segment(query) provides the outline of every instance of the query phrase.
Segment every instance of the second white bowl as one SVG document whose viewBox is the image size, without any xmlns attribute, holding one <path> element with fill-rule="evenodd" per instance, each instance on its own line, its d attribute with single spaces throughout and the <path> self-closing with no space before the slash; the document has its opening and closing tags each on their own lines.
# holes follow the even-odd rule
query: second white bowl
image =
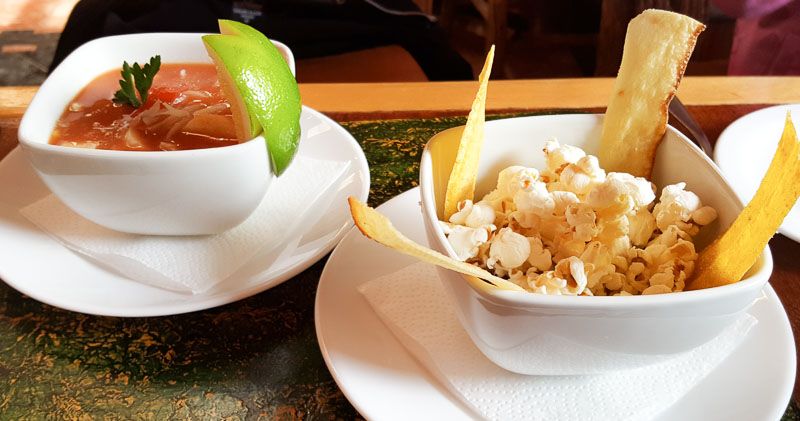
<svg viewBox="0 0 800 421">
<path fill-rule="evenodd" d="M 738 319 L 762 294 L 761 290 L 772 272 L 772 257 L 766 247 L 761 258 L 741 282 L 717 288 L 660 295 L 620 297 L 550 296 L 510 291 L 499 291 L 476 279 L 440 268 L 441 279 L 456 305 L 460 321 L 477 347 L 494 363 L 513 372 L 542 375 L 591 374 L 638 367 L 655 363 L 708 342 Z M 596 154 L 602 125 L 602 115 L 575 114 L 525 117 L 487 122 L 475 197 L 479 198 L 494 188 L 499 171 L 513 164 L 541 168 L 546 167 L 542 150 L 545 141 L 555 137 L 562 143 L 582 147 L 587 153 Z M 698 251 L 731 224 L 743 207 L 714 164 L 695 146 L 674 128 L 669 127 L 658 150 L 652 180 L 659 188 L 682 181 L 706 203 L 718 210 L 719 220 L 704 228 L 696 240 Z M 422 156 L 420 172 L 421 198 L 427 236 L 435 249 L 451 257 L 455 255 L 439 225 L 444 193 L 462 128 L 454 128 L 436 135 L 427 144 Z"/>
</svg>

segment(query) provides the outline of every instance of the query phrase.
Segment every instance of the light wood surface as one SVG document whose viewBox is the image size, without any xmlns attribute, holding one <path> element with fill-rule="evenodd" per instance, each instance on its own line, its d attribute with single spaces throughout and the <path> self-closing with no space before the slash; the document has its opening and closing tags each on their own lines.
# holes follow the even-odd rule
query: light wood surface
<svg viewBox="0 0 800 421">
<path fill-rule="evenodd" d="M 361 114 L 395 112 L 419 112 L 467 110 L 473 99 L 476 82 L 418 82 L 404 83 L 300 84 L 304 104 L 326 113 L 354 113 Z M 594 78 L 588 79 L 509 80 L 491 81 L 487 106 L 488 112 L 522 110 L 605 107 L 612 88 L 613 78 Z M 750 104 L 772 104 L 800 102 L 800 77 L 686 77 L 677 93 L 684 103 L 690 105 Z M 0 87 L 0 118 L 19 118 L 36 91 L 37 87 Z"/>
<path fill-rule="evenodd" d="M 429 82 L 421 83 L 365 84 L 314 84 L 300 85 L 304 103 L 323 112 L 362 113 L 389 111 L 428 111 L 467 110 L 472 102 L 477 82 Z M 492 111 L 567 108 L 606 107 L 613 85 L 613 78 L 594 78 L 590 79 L 504 80 L 492 81 L 489 86 L 487 110 Z M 677 93 L 686 105 L 755 104 L 800 102 L 800 77 L 686 77 Z"/>
</svg>

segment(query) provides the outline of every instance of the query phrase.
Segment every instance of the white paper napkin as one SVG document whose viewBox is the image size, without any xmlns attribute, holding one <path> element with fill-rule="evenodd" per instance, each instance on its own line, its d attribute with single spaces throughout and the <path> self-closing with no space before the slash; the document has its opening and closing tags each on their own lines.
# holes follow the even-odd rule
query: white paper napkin
<svg viewBox="0 0 800 421">
<path fill-rule="evenodd" d="M 483 418 L 495 420 L 649 420 L 662 412 L 684 395 L 729 355 L 742 341 L 756 321 L 752 316 L 746 315 L 712 341 L 696 349 L 655 365 L 607 374 L 587 376 L 529 376 L 512 373 L 493 364 L 475 347 L 458 321 L 453 307 L 440 282 L 433 266 L 417 263 L 394 273 L 363 284 L 359 289 L 383 321 L 411 353 L 456 396 Z"/>
<path fill-rule="evenodd" d="M 258 252 L 263 252 L 265 248 L 280 246 L 303 225 L 312 226 L 321 215 L 314 214 L 315 204 L 324 202 L 332 193 L 330 187 L 340 179 L 349 165 L 349 161 L 333 161 L 298 157 L 282 176 L 273 181 L 264 199 L 251 216 L 238 226 L 221 234 L 209 236 L 149 236 L 120 233 L 97 225 L 76 214 L 52 194 L 20 210 L 21 214 L 69 248 L 88 258 L 133 280 L 169 290 L 196 294 L 201 293 L 227 278 Z"/>
</svg>

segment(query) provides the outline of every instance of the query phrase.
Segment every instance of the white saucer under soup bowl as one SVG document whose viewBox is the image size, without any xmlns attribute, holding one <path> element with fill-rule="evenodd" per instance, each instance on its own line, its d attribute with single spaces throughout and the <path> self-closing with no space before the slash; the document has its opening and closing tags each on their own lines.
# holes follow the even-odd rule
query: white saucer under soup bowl
<svg viewBox="0 0 800 421">
<path fill-rule="evenodd" d="M 58 66 L 42 85 L 23 116 L 18 133 L 21 148 L 37 173 L 50 190 L 71 209 L 80 215 L 104 227 L 127 233 L 159 235 L 192 235 L 220 233 L 237 225 L 246 219 L 261 202 L 273 179 L 264 138 L 260 136 L 235 145 L 215 148 L 173 151 L 124 151 L 75 148 L 48 144 L 51 134 L 64 109 L 80 90 L 99 75 L 121 66 L 123 62 L 147 62 L 151 56 L 160 55 L 163 63 L 211 63 L 200 34 L 176 33 L 148 33 L 100 38 L 87 43 L 75 50 Z M 294 71 L 293 55 L 285 45 L 275 43 Z"/>
<path fill-rule="evenodd" d="M 711 340 L 740 317 L 759 298 L 772 270 L 772 258 L 767 246 L 758 261 L 740 282 L 716 288 L 659 295 L 635 296 L 553 296 L 495 289 L 484 282 L 440 268 L 440 277 L 457 308 L 459 319 L 473 341 L 486 357 L 503 368 L 522 374 L 591 374 L 638 367 L 661 361 L 672 355 L 690 350 Z M 541 169 L 546 167 L 542 150 L 545 141 L 555 138 L 562 143 L 580 147 L 590 154 L 596 154 L 602 125 L 602 115 L 574 114 L 524 117 L 487 122 L 475 197 L 479 198 L 494 189 L 499 171 L 511 165 L 522 165 Z M 694 241 L 699 251 L 731 224 L 744 207 L 713 163 L 695 146 L 674 128 L 669 126 L 656 155 L 652 180 L 660 190 L 665 185 L 683 182 L 707 204 L 715 208 L 719 215 L 718 220 L 702 229 Z M 454 128 L 438 134 L 429 141 L 422 155 L 420 174 L 421 201 L 427 237 L 433 248 L 452 257 L 456 256 L 438 223 L 443 205 L 445 189 L 462 128 Z"/>
</svg>

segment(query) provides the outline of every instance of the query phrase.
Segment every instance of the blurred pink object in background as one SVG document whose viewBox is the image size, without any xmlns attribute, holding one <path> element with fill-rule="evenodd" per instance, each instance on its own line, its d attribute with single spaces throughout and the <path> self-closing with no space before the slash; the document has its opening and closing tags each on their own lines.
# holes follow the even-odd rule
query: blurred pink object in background
<svg viewBox="0 0 800 421">
<path fill-rule="evenodd" d="M 800 75 L 800 0 L 712 0 L 721 11 L 737 20 L 728 71 L 729 75 Z"/>
</svg>

